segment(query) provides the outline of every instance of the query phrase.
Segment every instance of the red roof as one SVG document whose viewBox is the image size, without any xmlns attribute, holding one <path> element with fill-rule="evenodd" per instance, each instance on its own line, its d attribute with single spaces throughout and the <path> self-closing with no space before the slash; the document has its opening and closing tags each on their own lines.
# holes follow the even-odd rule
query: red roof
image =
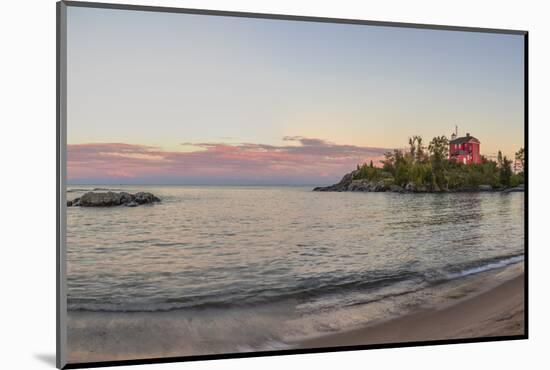
<svg viewBox="0 0 550 370">
<path fill-rule="evenodd" d="M 451 144 L 460 144 L 469 142 L 473 142 L 480 143 L 480 141 L 476 138 L 472 136 L 468 135 L 466 136 L 457 138 L 448 142 Z"/>
</svg>

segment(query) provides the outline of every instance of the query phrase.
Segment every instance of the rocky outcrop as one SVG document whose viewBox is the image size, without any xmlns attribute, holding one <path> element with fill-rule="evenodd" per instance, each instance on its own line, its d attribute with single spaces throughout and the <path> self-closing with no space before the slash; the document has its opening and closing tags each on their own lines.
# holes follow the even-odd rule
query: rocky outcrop
<svg viewBox="0 0 550 370">
<path fill-rule="evenodd" d="M 400 193 L 405 192 L 404 188 L 398 185 L 393 184 L 393 185 L 390 186 L 389 191 L 394 192 L 398 192 Z"/>
<path fill-rule="evenodd" d="M 429 187 L 425 185 L 418 185 L 412 182 L 407 183 L 403 187 L 395 184 L 392 177 L 383 177 L 383 179 L 375 181 L 366 179 L 353 179 L 359 171 L 352 171 L 344 176 L 339 183 L 333 185 L 322 187 L 317 187 L 312 190 L 317 191 L 324 191 L 341 192 L 345 191 L 358 192 L 385 192 L 408 193 L 431 193 L 454 192 L 499 192 L 503 193 L 520 192 L 524 192 L 524 185 L 522 184 L 516 187 L 504 189 L 502 188 L 495 188 L 490 185 L 484 185 L 464 187 L 449 189 L 440 187 L 436 185 Z"/>
<path fill-rule="evenodd" d="M 380 192 L 389 190 L 389 187 L 382 181 L 371 181 L 364 179 L 357 180 L 352 180 L 347 189 L 347 191 L 352 191 L 373 192 Z"/>
<path fill-rule="evenodd" d="M 73 200 L 67 201 L 67 206 L 94 207 L 108 207 L 124 205 L 130 207 L 134 207 L 139 205 L 160 202 L 160 199 L 151 193 L 147 192 L 140 192 L 133 194 L 125 192 L 115 192 L 110 191 L 106 192 L 88 192 L 80 197 Z"/>
<path fill-rule="evenodd" d="M 317 191 L 333 191 L 340 192 L 344 191 L 363 192 L 382 192 L 387 191 L 402 192 L 403 188 L 399 186 L 393 185 L 393 181 L 389 181 L 383 180 L 373 181 L 365 179 L 354 179 L 354 177 L 357 173 L 357 171 L 352 171 L 344 176 L 339 183 L 333 185 L 322 187 L 317 187 L 312 190 Z"/>
<path fill-rule="evenodd" d="M 353 177 L 356 171 L 352 171 L 344 176 L 339 183 L 330 186 L 322 187 L 317 187 L 312 190 L 317 191 L 337 191 L 335 192 L 347 191 L 349 186 L 352 182 L 353 181 Z"/>
<path fill-rule="evenodd" d="M 417 193 L 423 193 L 433 191 L 429 189 L 424 185 L 418 185 L 414 184 L 416 183 L 410 182 L 406 184 L 404 189 L 405 189 L 406 192 Z"/>
</svg>

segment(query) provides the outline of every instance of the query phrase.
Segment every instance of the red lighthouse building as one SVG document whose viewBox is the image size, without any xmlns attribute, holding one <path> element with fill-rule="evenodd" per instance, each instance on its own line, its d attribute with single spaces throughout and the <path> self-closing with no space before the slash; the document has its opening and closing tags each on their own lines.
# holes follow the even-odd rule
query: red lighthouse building
<svg viewBox="0 0 550 370">
<path fill-rule="evenodd" d="M 480 145 L 480 141 L 476 138 L 467 133 L 465 137 L 459 137 L 455 134 L 451 135 L 451 139 L 449 142 L 449 159 L 465 164 L 481 164 Z"/>
</svg>

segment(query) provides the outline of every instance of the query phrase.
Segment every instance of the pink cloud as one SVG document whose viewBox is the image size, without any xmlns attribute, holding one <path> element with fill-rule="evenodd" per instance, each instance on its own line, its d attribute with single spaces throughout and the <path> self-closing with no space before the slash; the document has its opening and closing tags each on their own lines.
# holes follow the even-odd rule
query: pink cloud
<svg viewBox="0 0 550 370">
<path fill-rule="evenodd" d="M 349 145 L 341 145 L 314 138 L 294 137 L 285 137 L 284 140 L 292 144 L 279 146 L 248 143 L 233 144 L 221 143 L 182 143 L 182 145 L 194 147 L 198 150 L 184 152 L 166 151 L 156 147 L 118 143 L 96 143 L 68 145 L 67 158 L 68 181 L 88 181 L 111 179 L 139 179 L 150 182 L 160 179 L 164 181 L 211 181 L 222 183 L 226 178 L 235 181 L 242 179 L 243 183 L 256 181 L 293 182 L 325 182 L 337 179 L 360 163 L 372 160 L 377 164 L 387 149 Z"/>
</svg>

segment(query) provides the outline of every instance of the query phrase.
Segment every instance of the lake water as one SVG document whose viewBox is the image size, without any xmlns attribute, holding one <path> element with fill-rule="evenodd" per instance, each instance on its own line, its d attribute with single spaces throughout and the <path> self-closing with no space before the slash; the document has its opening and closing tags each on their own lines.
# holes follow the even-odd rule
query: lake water
<svg viewBox="0 0 550 370">
<path fill-rule="evenodd" d="M 187 320 L 182 330 L 205 341 L 227 335 L 242 348 L 264 348 L 256 346 L 292 334 L 306 336 L 316 332 L 339 330 L 365 319 L 365 310 L 353 315 L 354 309 L 371 307 L 372 318 L 393 314 L 411 304 L 410 299 L 397 306 L 398 297 L 449 281 L 522 261 L 524 249 L 524 193 L 399 194 L 391 193 L 340 193 L 312 192 L 310 187 L 116 186 L 113 191 L 150 191 L 162 199 L 161 203 L 136 207 L 92 208 L 69 207 L 67 218 L 68 307 L 71 312 L 122 313 L 177 312 Z M 72 199 L 97 186 L 69 186 L 67 198 Z"/>
</svg>

